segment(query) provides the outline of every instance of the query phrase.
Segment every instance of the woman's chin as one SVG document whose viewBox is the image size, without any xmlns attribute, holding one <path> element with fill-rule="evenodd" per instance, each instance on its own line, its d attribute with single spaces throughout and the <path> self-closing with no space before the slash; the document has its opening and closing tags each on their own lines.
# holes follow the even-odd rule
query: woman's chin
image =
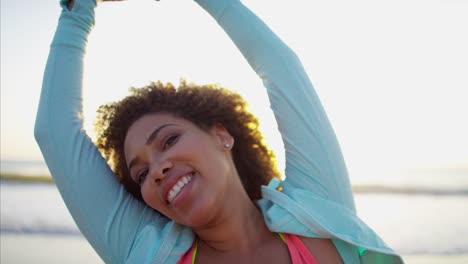
<svg viewBox="0 0 468 264">
<path fill-rule="evenodd" d="M 194 205 L 187 213 L 183 224 L 190 227 L 195 228 L 208 226 L 213 223 L 216 219 L 216 210 L 212 209 L 217 207 L 210 206 L 205 203 L 204 205 L 199 205 L 201 206 Z"/>
</svg>

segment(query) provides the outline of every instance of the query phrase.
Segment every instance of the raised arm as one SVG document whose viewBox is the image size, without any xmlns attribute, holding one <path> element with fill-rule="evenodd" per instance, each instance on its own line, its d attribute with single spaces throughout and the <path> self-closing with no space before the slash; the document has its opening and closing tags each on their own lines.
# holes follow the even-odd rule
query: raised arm
<svg viewBox="0 0 468 264">
<path fill-rule="evenodd" d="M 97 3 L 93 0 L 76 0 L 72 10 L 67 9 L 68 1 L 60 1 L 63 8 L 51 47 L 44 76 L 40 102 L 35 127 L 35 136 L 47 164 L 57 186 L 68 208 L 81 231 L 106 263 L 121 263 L 129 258 L 134 248 L 143 240 L 140 236 L 141 229 L 149 222 L 154 229 L 152 243 L 159 243 L 159 239 L 164 235 L 162 231 L 168 221 L 128 194 L 117 180 L 101 155 L 83 129 L 82 106 L 82 88 L 83 60 L 88 36 L 94 24 L 94 10 Z M 146 250 L 148 255 L 156 253 Z M 153 247 L 150 243 L 147 248 Z"/>
<path fill-rule="evenodd" d="M 196 0 L 221 26 L 237 46 L 252 67 L 263 81 L 264 85 L 267 89 L 272 109 L 275 115 L 285 147 L 286 159 L 286 172 L 285 188 L 289 187 L 307 189 L 324 198 L 344 205 L 354 211 L 354 205 L 349 180 L 343 158 L 336 137 L 318 97 L 301 63 L 295 53 L 282 41 L 254 14 L 238 0 Z"/>
</svg>

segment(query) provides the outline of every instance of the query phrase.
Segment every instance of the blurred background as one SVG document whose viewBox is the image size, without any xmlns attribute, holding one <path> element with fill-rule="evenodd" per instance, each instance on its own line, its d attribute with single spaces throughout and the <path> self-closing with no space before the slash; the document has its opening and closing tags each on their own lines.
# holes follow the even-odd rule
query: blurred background
<svg viewBox="0 0 468 264">
<path fill-rule="evenodd" d="M 402 0 L 379 2 L 367 0 L 347 1 L 308 1 L 244 0 L 245 4 L 264 20 L 300 57 L 319 95 L 333 125 L 344 154 L 354 191 L 359 216 L 410 263 L 468 263 L 468 224 L 468 106 L 466 93 L 468 86 L 468 2 L 461 0 Z M 45 262 L 50 263 L 102 263 L 76 227 L 51 179 L 33 137 L 33 130 L 45 64 L 60 11 L 58 1 L 1 0 L 1 132 L 0 231 L 1 263 Z M 280 169 L 284 169 L 283 146 L 261 82 L 234 45 L 211 17 L 192 1 L 153 0 L 133 0 L 125 2 L 100 4 L 96 11 L 96 26 L 90 38 L 85 64 L 84 112 L 87 132 L 93 138 L 93 122 L 98 105 L 124 97 L 131 86 L 143 86 L 154 80 L 177 84 L 181 78 L 198 83 L 217 83 L 240 92 L 251 104 L 251 110 L 260 118 L 262 131 L 278 157 Z"/>
</svg>

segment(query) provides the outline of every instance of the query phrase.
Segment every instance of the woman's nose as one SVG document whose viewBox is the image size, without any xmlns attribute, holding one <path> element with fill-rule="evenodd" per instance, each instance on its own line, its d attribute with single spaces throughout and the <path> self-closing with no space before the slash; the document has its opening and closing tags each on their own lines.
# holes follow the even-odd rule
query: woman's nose
<svg viewBox="0 0 468 264">
<path fill-rule="evenodd" d="M 171 162 L 166 160 L 166 161 L 159 162 L 154 164 L 151 169 L 151 175 L 150 175 L 153 181 L 157 183 L 161 182 L 166 176 L 172 167 L 172 163 Z"/>
</svg>

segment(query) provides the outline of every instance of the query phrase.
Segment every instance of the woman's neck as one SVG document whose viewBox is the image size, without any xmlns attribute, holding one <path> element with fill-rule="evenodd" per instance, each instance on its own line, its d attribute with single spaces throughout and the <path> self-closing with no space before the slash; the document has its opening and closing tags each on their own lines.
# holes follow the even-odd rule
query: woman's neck
<svg viewBox="0 0 468 264">
<path fill-rule="evenodd" d="M 193 229 L 199 238 L 199 244 L 200 248 L 206 248 L 221 253 L 225 253 L 230 252 L 244 255 L 250 253 L 267 240 L 272 239 L 274 235 L 269 231 L 263 219 L 263 215 L 250 199 L 245 192 L 241 192 L 242 194 L 230 200 L 226 206 L 222 208 L 216 218 L 208 225 Z"/>
</svg>

